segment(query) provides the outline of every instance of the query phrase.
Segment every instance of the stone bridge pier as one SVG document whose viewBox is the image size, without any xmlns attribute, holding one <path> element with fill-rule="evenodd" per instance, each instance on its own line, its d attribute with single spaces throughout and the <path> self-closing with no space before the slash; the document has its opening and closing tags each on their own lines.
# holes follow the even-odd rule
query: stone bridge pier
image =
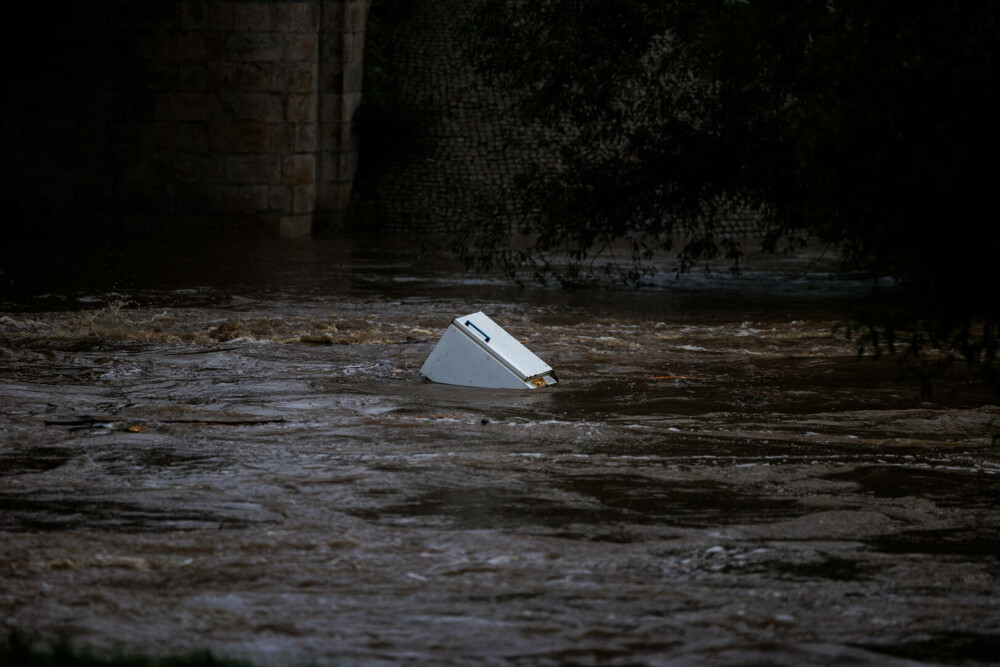
<svg viewBox="0 0 1000 667">
<path fill-rule="evenodd" d="M 294 237 L 340 226 L 348 204 L 357 158 L 352 120 L 361 98 L 364 29 L 370 0 L 78 0 L 60 5 L 36 3 L 9 26 L 13 38 L 3 46 L 5 75 L 3 214 L 9 238 L 36 239 L 183 234 Z"/>
</svg>

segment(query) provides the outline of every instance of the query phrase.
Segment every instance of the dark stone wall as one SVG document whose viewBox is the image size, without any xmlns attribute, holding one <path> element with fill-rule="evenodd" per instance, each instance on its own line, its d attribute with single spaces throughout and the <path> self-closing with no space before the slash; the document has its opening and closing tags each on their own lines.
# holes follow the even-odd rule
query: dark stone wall
<svg viewBox="0 0 1000 667">
<path fill-rule="evenodd" d="M 384 49 L 390 89 L 388 95 L 394 110 L 387 126 L 369 128 L 361 135 L 359 179 L 350 210 L 352 227 L 395 232 L 444 232 L 464 221 L 480 195 L 488 194 L 491 188 L 508 183 L 519 170 L 525 150 L 537 150 L 537 143 L 506 111 L 510 103 L 505 94 L 485 82 L 463 55 L 463 41 L 452 12 L 455 5 L 429 0 L 412 0 L 380 3 L 376 0 L 372 18 L 387 23 L 380 47 Z M 387 135 L 392 145 L 384 145 Z"/>
<path fill-rule="evenodd" d="M 245 2 L 228 0 L 79 0 L 57 6 L 39 3 L 16 15 L 5 50 L 3 209 L 6 225 L 14 238 L 72 238 L 143 234 L 195 234 L 287 237 L 310 234 L 317 214 L 343 215 L 355 163 L 351 120 L 360 96 L 360 70 L 366 0 Z"/>
</svg>

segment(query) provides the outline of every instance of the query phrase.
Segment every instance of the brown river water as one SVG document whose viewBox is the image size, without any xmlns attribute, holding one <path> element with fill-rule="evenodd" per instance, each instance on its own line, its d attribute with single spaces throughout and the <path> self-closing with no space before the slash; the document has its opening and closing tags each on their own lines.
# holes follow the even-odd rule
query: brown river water
<svg viewBox="0 0 1000 667">
<path fill-rule="evenodd" d="M 265 665 L 494 664 L 1000 664 L 1000 410 L 997 400 L 959 370 L 939 378 L 929 399 L 893 357 L 859 359 L 843 328 L 853 307 L 879 287 L 835 275 L 825 258 L 751 259 L 743 275 L 662 276 L 647 289 L 577 291 L 513 286 L 498 277 L 466 274 L 445 260 L 423 259 L 407 244 L 342 241 L 173 248 L 150 246 L 44 254 L 31 248 L 4 256 L 0 307 L 0 631 L 17 630 L 38 641 L 66 640 L 82 649 L 163 655 L 200 649 Z M 517 391 L 462 388 L 426 383 L 418 370 L 451 318 L 482 309 L 557 370 L 560 383 L 548 389 Z"/>
</svg>

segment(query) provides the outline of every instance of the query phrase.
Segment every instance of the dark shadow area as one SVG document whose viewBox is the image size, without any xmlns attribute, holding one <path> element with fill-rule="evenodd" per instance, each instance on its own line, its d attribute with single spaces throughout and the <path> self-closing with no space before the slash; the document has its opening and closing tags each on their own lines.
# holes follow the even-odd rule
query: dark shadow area
<svg viewBox="0 0 1000 667">
<path fill-rule="evenodd" d="M 29 448 L 5 452 L 0 458 L 0 467 L 4 476 L 46 472 L 60 467 L 83 453 L 80 448 L 53 446 Z"/>
<path fill-rule="evenodd" d="M 941 507 L 994 508 L 1000 505 L 1000 488 L 992 477 L 965 471 L 952 471 L 916 468 L 912 467 L 862 466 L 850 471 L 826 475 L 825 479 L 841 482 L 852 482 L 858 486 L 860 491 L 881 498 L 920 497 L 931 501 Z"/>
<path fill-rule="evenodd" d="M 1000 652 L 1000 635 L 954 632 L 956 633 L 936 634 L 925 639 L 890 646 L 874 644 L 864 644 L 859 646 L 868 650 L 885 655 L 912 660 L 922 663 L 934 663 L 952 665 L 976 663 L 994 664 Z"/>
<path fill-rule="evenodd" d="M 399 520 L 426 519 L 428 526 L 446 526 L 454 530 L 498 529 L 510 531 L 529 524 L 549 528 L 593 526 L 594 532 L 587 531 L 579 537 L 604 541 L 632 542 L 621 529 L 629 524 L 686 527 L 764 523 L 802 515 L 795 500 L 774 499 L 740 492 L 721 484 L 709 482 L 660 481 L 637 475 L 605 475 L 601 476 L 569 476 L 558 481 L 556 487 L 581 497 L 579 501 L 560 501 L 496 487 L 434 490 L 404 502 L 386 506 L 379 510 L 356 510 L 351 513 L 372 520 Z M 610 537 L 605 534 L 609 526 L 617 527 L 619 535 Z M 566 532 L 561 537 L 572 537 L 576 533 Z"/>
<path fill-rule="evenodd" d="M 165 657 L 154 657 L 138 654 L 124 654 L 98 655 L 90 651 L 75 649 L 68 640 L 62 640 L 52 644 L 31 641 L 28 637 L 18 632 L 11 632 L 0 641 L 0 663 L 10 667 L 253 667 L 251 662 L 219 658 L 208 651 L 198 651 Z"/>
<path fill-rule="evenodd" d="M 240 530 L 261 523 L 205 511 L 149 507 L 138 503 L 56 496 L 48 499 L 41 493 L 0 493 L 0 530 L 8 532 L 64 531 L 82 529 L 127 533 L 154 533 L 174 531 L 214 529 L 223 530 Z"/>
<path fill-rule="evenodd" d="M 920 554 L 938 556 L 952 556 L 958 558 L 971 558 L 981 560 L 997 561 L 1000 557 L 1000 531 L 993 527 L 979 526 L 967 528 L 952 528 L 936 530 L 910 530 L 890 535 L 886 535 L 866 541 L 871 549 L 885 553 L 896 554 Z"/>
</svg>

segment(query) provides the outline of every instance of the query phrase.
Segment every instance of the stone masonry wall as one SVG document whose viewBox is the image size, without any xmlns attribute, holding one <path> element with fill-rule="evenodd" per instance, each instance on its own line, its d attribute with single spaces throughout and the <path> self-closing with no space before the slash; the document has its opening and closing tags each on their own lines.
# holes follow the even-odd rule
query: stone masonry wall
<svg viewBox="0 0 1000 667">
<path fill-rule="evenodd" d="M 505 110 L 509 103 L 504 94 L 487 84 L 462 54 L 462 42 L 447 4 L 430 0 L 408 0 L 403 10 L 396 11 L 384 40 L 395 102 L 401 114 L 410 118 L 416 131 L 405 157 L 393 161 L 375 182 L 355 191 L 350 224 L 394 232 L 443 232 L 453 229 L 466 217 L 477 196 L 495 186 L 509 181 L 521 166 L 526 137 L 522 129 Z M 380 160 L 361 139 L 361 173 L 364 177 L 368 160 Z"/>
<path fill-rule="evenodd" d="M 345 65 L 359 71 L 367 0 L 285 1 L 190 0 L 81 0 L 61 9 L 46 6 L 27 11 L 16 28 L 21 40 L 5 47 L 8 71 L 3 133 L 6 156 L 2 193 L 5 222 L 17 238 L 100 237 L 118 234 L 191 233 L 282 237 L 308 235 L 320 207 L 336 216 L 346 205 L 343 191 L 350 188 L 354 151 L 350 122 L 360 88 L 360 74 L 344 76 Z M 33 66 L 13 64 L 16 55 L 33 59 Z"/>
</svg>

